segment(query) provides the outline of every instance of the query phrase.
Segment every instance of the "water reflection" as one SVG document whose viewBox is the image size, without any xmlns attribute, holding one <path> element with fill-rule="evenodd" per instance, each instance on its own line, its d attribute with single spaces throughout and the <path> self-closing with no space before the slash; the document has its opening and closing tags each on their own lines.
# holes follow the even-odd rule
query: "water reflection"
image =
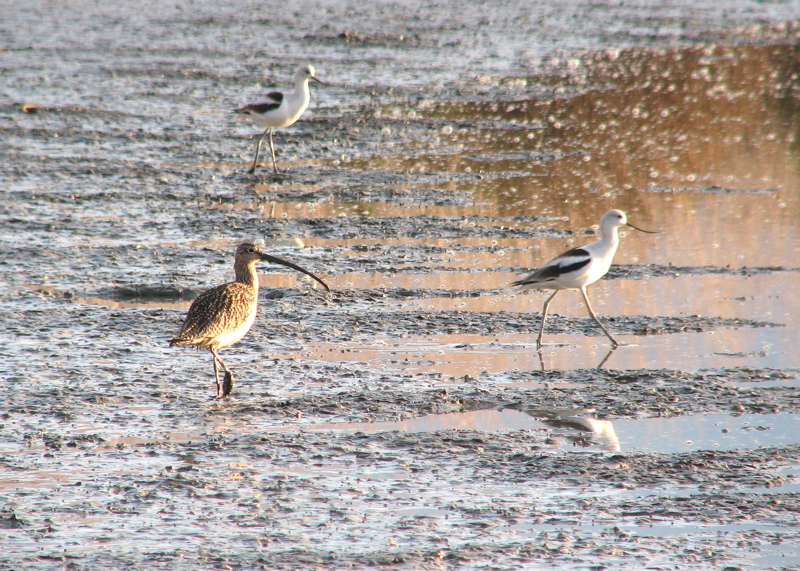
<svg viewBox="0 0 800 571">
<path fill-rule="evenodd" d="M 428 415 L 400 421 L 312 424 L 305 425 L 301 429 L 311 431 L 370 432 L 383 432 L 396 431 L 413 433 L 420 432 L 435 432 L 447 430 L 473 430 L 491 432 L 505 432 L 523 430 L 546 433 L 550 445 L 562 446 L 567 445 L 592 448 L 610 451 L 619 451 L 619 444 L 612 422 L 607 420 L 600 420 L 586 416 L 594 409 L 541 409 L 525 411 L 508 408 L 499 410 L 489 409 L 461 412 Z M 296 427 L 283 427 L 272 431 L 296 430 Z"/>
<path fill-rule="evenodd" d="M 566 444 L 606 451 L 634 451 L 650 453 L 671 453 L 701 450 L 719 450 L 752 449 L 764 446 L 788 446 L 797 444 L 800 438 L 800 414 L 782 413 L 765 415 L 749 414 L 735 416 L 720 414 L 699 414 L 665 418 L 602 420 L 587 416 L 595 409 L 530 409 L 518 408 L 491 409 L 428 415 L 400 421 L 348 423 L 307 424 L 301 429 L 310 431 L 375 432 L 399 431 L 404 432 L 434 432 L 446 430 L 473 430 L 489 432 L 506 432 L 524 430 L 548 435 L 550 445 L 562 446 Z M 268 429 L 281 432 L 298 429 L 293 426 Z"/>
<path fill-rule="evenodd" d="M 691 275 L 674 278 L 661 277 L 644 280 L 602 280 L 592 286 L 593 305 L 600 316 L 640 316 L 645 324 L 649 318 L 667 317 L 686 318 L 690 324 L 692 316 L 711 316 L 730 319 L 742 319 L 779 324 L 774 327 L 741 326 L 653 335 L 628 335 L 613 331 L 625 345 L 610 355 L 603 336 L 587 336 L 580 332 L 566 333 L 548 332 L 542 352 L 534 350 L 542 294 L 491 294 L 474 297 L 445 297 L 414 299 L 397 303 L 400 309 L 410 311 L 469 311 L 479 313 L 505 312 L 530 316 L 530 333 L 502 333 L 487 335 L 462 334 L 391 337 L 372 336 L 368 339 L 355 339 L 352 343 L 312 344 L 302 352 L 305 357 L 329 361 L 351 360 L 410 371 L 437 371 L 457 378 L 489 371 L 595 368 L 673 368 L 692 371 L 703 368 L 741 366 L 794 368 L 800 366 L 800 357 L 792 348 L 800 345 L 800 328 L 795 317 L 800 313 L 800 284 L 795 271 L 746 277 L 730 275 Z M 489 272 L 485 274 L 465 274 L 458 272 L 444 272 L 430 276 L 411 274 L 368 274 L 359 282 L 356 274 L 342 277 L 342 285 L 356 280 L 354 287 L 421 287 L 454 289 L 471 286 L 483 278 L 489 287 L 501 288 L 509 282 L 508 272 Z M 553 314 L 588 320 L 578 292 L 566 292 L 552 308 Z"/>
<path fill-rule="evenodd" d="M 604 336 L 550 333 L 541 351 L 536 350 L 534 333 L 479 335 L 469 334 L 405 336 L 401 339 L 380 336 L 335 343 L 310 343 L 297 354 L 301 358 L 338 363 L 345 362 L 361 363 L 392 373 L 440 373 L 447 376 L 441 383 L 461 384 L 465 375 L 474 376 L 487 372 L 591 369 L 599 367 L 618 370 L 664 368 L 687 371 L 695 371 L 708 368 L 755 367 L 797 368 L 797 355 L 780 328 L 743 329 L 736 330 L 682 333 L 647 336 L 618 335 L 624 345 L 610 354 Z"/>
<path fill-rule="evenodd" d="M 458 172 L 479 168 L 526 173 L 510 177 L 455 184 L 450 188 L 471 192 L 474 202 L 493 204 L 487 215 L 506 216 L 526 213 L 569 217 L 571 229 L 589 228 L 603 211 L 614 206 L 627 211 L 637 221 L 666 229 L 667 241 L 678 240 L 681 244 L 673 249 L 664 244 L 653 246 L 655 260 L 662 264 L 666 255 L 675 263 L 691 254 L 696 263 L 733 264 L 785 263 L 796 259 L 799 250 L 800 190 L 800 116 L 793 93 L 800 83 L 796 70 L 799 46 L 793 45 L 709 46 L 656 51 L 636 49 L 590 54 L 585 57 L 584 93 L 569 98 L 512 101 L 424 102 L 414 112 L 427 118 L 464 123 L 480 119 L 480 127 L 452 129 L 440 135 L 437 146 L 463 150 L 449 153 L 446 160 L 412 143 L 409 155 L 380 157 L 381 164 L 357 164 L 353 167 Z M 544 125 L 533 130 L 484 127 L 492 121 L 505 125 L 511 123 Z M 497 155 L 497 160 L 476 161 L 475 155 Z M 726 244 L 737 248 L 724 251 Z"/>
<path fill-rule="evenodd" d="M 415 112 L 424 116 L 463 122 L 478 119 L 500 123 L 543 126 L 532 131 L 497 129 L 494 136 L 479 130 L 457 129 L 441 136 L 441 143 L 449 148 L 462 146 L 468 158 L 473 153 L 498 153 L 502 160 L 485 162 L 484 169 L 516 171 L 525 164 L 530 172 L 548 174 L 548 178 L 530 178 L 527 195 L 539 194 L 535 190 L 576 195 L 607 190 L 668 187 L 682 188 L 789 189 L 799 176 L 791 158 L 800 152 L 798 104 L 792 93 L 800 81 L 795 70 L 800 45 L 744 46 L 715 46 L 672 49 L 604 51 L 584 56 L 583 93 L 573 97 L 548 100 L 453 102 L 426 102 Z M 458 154 L 446 163 L 454 170 L 459 169 Z M 507 164 L 507 156 L 521 156 L 524 160 Z M 548 160 L 532 160 L 527 156 L 538 156 Z M 437 160 L 430 171 L 442 166 Z M 502 203 L 507 197 L 497 196 Z"/>
<path fill-rule="evenodd" d="M 256 202 L 255 206 L 265 218 L 322 218 L 352 216 L 377 217 L 398 217 L 427 216 L 460 218 L 471 216 L 484 216 L 495 212 L 493 203 L 472 203 L 465 205 L 412 204 L 399 204 L 377 201 L 351 202 L 290 202 Z M 255 207 L 253 203 L 223 203 L 209 206 L 216 209 L 242 209 L 251 210 Z M 515 227 L 520 225 L 519 221 L 510 218 L 504 221 L 505 227 Z M 530 225 L 531 221 L 523 224 Z"/>
<path fill-rule="evenodd" d="M 91 297 L 87 298 L 76 298 L 74 302 L 89 305 L 98 305 L 115 308 L 132 308 L 155 309 L 183 309 L 187 308 L 191 305 L 191 301 L 183 301 L 169 302 L 162 300 L 156 300 L 152 299 L 146 300 L 122 301 L 97 297 Z"/>
<path fill-rule="evenodd" d="M 582 438 L 575 442 L 581 442 L 585 445 L 592 445 L 608 451 L 620 451 L 620 444 L 612 422 L 608 420 L 601 420 L 585 415 L 592 412 L 596 409 L 575 410 L 571 409 L 545 409 L 520 409 L 526 414 L 541 421 L 544 425 L 557 429 L 565 428 L 591 433 L 591 439 Z"/>
<path fill-rule="evenodd" d="M 800 283 L 797 272 L 792 271 L 743 277 L 738 275 L 714 274 L 651 278 L 642 280 L 626 279 L 601 280 L 590 286 L 592 304 L 601 318 L 607 315 L 688 316 L 692 315 L 747 319 L 781 324 L 793 332 L 798 329 L 795 316 L 800 314 Z M 516 294 L 507 289 L 511 274 L 497 271 L 484 274 L 470 274 L 458 272 L 442 272 L 428 278 L 406 274 L 367 275 L 361 280 L 355 281 L 355 275 L 349 275 L 349 279 L 357 284 L 384 282 L 400 285 L 421 284 L 432 288 L 457 289 L 459 281 L 465 289 L 482 285 L 489 289 L 501 288 L 509 292 L 497 295 L 489 294 L 476 297 L 445 297 L 413 299 L 402 303 L 403 309 L 448 310 L 454 309 L 479 312 L 504 311 L 530 314 L 533 321 L 538 323 L 538 315 L 545 294 L 536 292 Z M 551 305 L 551 312 L 570 317 L 586 318 L 586 310 L 579 292 L 567 291 L 557 297 Z"/>
</svg>

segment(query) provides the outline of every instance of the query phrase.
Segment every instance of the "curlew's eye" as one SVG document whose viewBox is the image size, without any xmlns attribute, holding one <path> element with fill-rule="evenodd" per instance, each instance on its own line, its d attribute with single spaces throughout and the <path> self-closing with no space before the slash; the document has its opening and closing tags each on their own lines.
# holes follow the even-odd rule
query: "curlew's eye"
<svg viewBox="0 0 800 571">
<path fill-rule="evenodd" d="M 249 253 L 253 253 L 255 251 L 254 248 L 248 248 L 248 251 Z"/>
</svg>

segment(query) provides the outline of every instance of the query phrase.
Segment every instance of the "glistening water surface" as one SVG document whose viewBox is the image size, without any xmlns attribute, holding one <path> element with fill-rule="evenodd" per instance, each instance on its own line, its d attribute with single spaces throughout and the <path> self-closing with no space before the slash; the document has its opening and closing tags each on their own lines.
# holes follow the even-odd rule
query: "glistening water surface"
<svg viewBox="0 0 800 571">
<path fill-rule="evenodd" d="M 389 368 L 437 371 L 450 375 L 475 374 L 485 371 L 548 369 L 574 369 L 596 367 L 607 356 L 604 366 L 615 369 L 661 367 L 688 370 L 729 366 L 800 367 L 800 358 L 792 349 L 800 340 L 798 323 L 794 316 L 800 314 L 797 272 L 788 272 L 747 277 L 724 275 L 690 275 L 682 277 L 641 280 L 604 280 L 590 288 L 591 301 L 602 320 L 610 316 L 638 315 L 651 316 L 714 316 L 763 322 L 763 327 L 735 326 L 709 331 L 696 330 L 658 335 L 619 335 L 622 346 L 613 351 L 598 329 L 593 336 L 570 333 L 546 333 L 541 358 L 535 346 L 544 294 L 489 293 L 476 297 L 433 298 L 402 302 L 402 308 L 409 311 L 418 309 L 529 313 L 530 333 L 500 333 L 491 335 L 445 334 L 430 336 L 374 337 L 356 344 L 312 344 L 302 355 L 325 360 L 379 361 Z M 457 293 L 458 287 L 475 286 L 500 288 L 507 284 L 508 274 L 491 275 L 446 273 L 417 276 L 410 274 L 380 275 L 373 283 L 386 287 L 441 287 Z M 584 303 L 577 292 L 562 292 L 551 303 L 551 311 L 565 316 L 588 319 Z"/>
<path fill-rule="evenodd" d="M 657 453 L 675 453 L 702 450 L 728 450 L 790 445 L 800 443 L 800 415 L 781 413 L 767 415 L 746 414 L 742 415 L 701 414 L 667 418 L 652 418 L 625 420 L 605 420 L 593 418 L 590 411 L 576 410 L 530 410 L 502 409 L 431 415 L 393 422 L 309 424 L 303 426 L 303 430 L 319 431 L 378 432 L 392 431 L 411 432 L 430 432 L 444 430 L 470 430 L 492 432 L 502 432 L 522 430 L 538 433 L 549 433 L 552 445 L 596 450 Z"/>
<path fill-rule="evenodd" d="M 668 454 L 707 450 L 743 450 L 761 447 L 795 445 L 800 437 L 800 416 L 792 413 L 756 414 L 696 414 L 665 418 L 614 419 L 597 419 L 594 409 L 528 409 L 520 403 L 511 403 L 508 408 L 426 415 L 399 421 L 362 422 L 350 423 L 281 422 L 274 426 L 264 426 L 263 421 L 227 420 L 201 429 L 185 424 L 182 432 L 163 433 L 134 431 L 118 434 L 112 424 L 95 425 L 81 421 L 72 423 L 72 437 L 91 436 L 105 451 L 132 445 L 164 443 L 177 445 L 194 441 L 201 441 L 211 435 L 233 436 L 245 432 L 264 435 L 299 431 L 343 433 L 371 433 L 392 432 L 421 433 L 455 430 L 495 433 L 522 431 L 529 432 L 533 441 L 539 442 L 544 436 L 548 446 L 553 449 Z M 13 456 L 23 453 L 23 448 L 3 442 L 0 452 Z M 28 474 L 37 482 L 44 484 L 51 478 L 50 472 L 37 471 Z M 23 447 L 44 452 L 49 448 L 33 439 Z M 44 432 L 57 427 L 47 420 L 42 420 L 40 427 Z M 18 486 L 26 477 L 21 474 L 11 485 Z M 140 413 L 146 414 L 156 412 L 140 409 Z"/>
<path fill-rule="evenodd" d="M 530 352 L 544 295 L 500 293 L 525 270 L 535 268 L 565 249 L 593 240 L 585 234 L 607 207 L 623 207 L 634 224 L 660 232 L 652 236 L 625 230 L 616 264 L 650 264 L 742 270 L 725 275 L 680 272 L 654 279 L 601 281 L 589 289 L 600 316 L 636 315 L 646 317 L 694 315 L 747 319 L 768 323 L 770 327 L 696 331 L 663 336 L 619 336 L 628 346 L 615 351 L 605 365 L 614 368 L 664 367 L 693 369 L 730 366 L 798 367 L 800 356 L 790 348 L 800 344 L 798 277 L 800 266 L 800 114 L 796 113 L 796 45 L 746 45 L 653 50 L 612 50 L 589 54 L 571 63 L 576 79 L 560 98 L 507 101 L 421 101 L 409 107 L 388 107 L 384 113 L 413 120 L 434 119 L 440 131 L 431 141 L 404 143 L 398 152 L 341 162 L 349 168 L 429 171 L 455 174 L 483 172 L 479 182 L 432 182 L 443 202 L 458 196 L 457 204 L 331 203 L 271 202 L 266 187 L 259 208 L 265 217 L 401 217 L 422 215 L 452 219 L 454 228 L 486 227 L 487 238 L 426 235 L 418 243 L 441 248 L 421 261 L 387 265 L 373 272 L 336 274 L 330 279 L 336 288 L 427 288 L 449 291 L 449 297 L 421 298 L 402 303 L 403 309 L 531 312 L 531 337 L 508 336 L 383 339 L 357 347 L 312 347 L 304 355 L 312 358 L 377 360 L 383 364 L 456 373 L 535 367 L 540 360 Z M 552 369 L 591 367 L 605 339 L 552 333 L 545 336 L 544 366 Z M 374 261 L 376 243 L 389 250 L 410 242 L 407 238 L 329 240 L 314 238 L 304 241 L 310 247 L 337 247 L 352 262 Z M 562 292 L 554 301 L 550 311 L 570 317 L 586 317 L 579 294 Z M 502 238 L 507 227 L 542 232 L 542 238 Z M 574 234 L 547 236 L 547 230 L 566 227 Z M 778 270 L 752 276 L 751 267 Z M 474 298 L 474 290 L 493 290 Z"/>
<path fill-rule="evenodd" d="M 752 568 L 797 564 L 797 482 L 798 254 L 798 93 L 796 8 L 789 3 L 610 3 L 573 0 L 491 6 L 455 2 L 346 5 L 303 0 L 289 10 L 269 2 L 251 14 L 238 3 L 192 3 L 17 5 L 0 31 L 5 103 L 0 102 L 2 222 L 0 372 L 5 380 L 0 417 L 0 565 L 12 568 L 423 568 Z M 324 295 L 290 270 L 261 265 L 261 314 L 249 335 L 222 355 L 236 373 L 236 390 L 225 402 L 214 401 L 210 355 L 167 347 L 194 294 L 231 278 L 232 252 L 239 241 L 264 237 L 271 252 L 318 273 L 335 291 Z M 511 292 L 510 282 L 568 248 L 590 242 L 601 214 L 611 207 L 625 209 L 632 223 L 659 234 L 625 231 L 610 277 L 589 287 L 595 310 L 624 345 L 611 352 L 574 291 L 557 295 L 541 353 L 534 346 L 543 294 Z M 310 54 L 326 86 L 312 86 L 312 106 L 295 126 L 275 133 L 281 177 L 265 169 L 247 176 L 259 130 L 229 112 L 285 83 Z"/>
<path fill-rule="evenodd" d="M 218 204 L 210 208 L 254 210 L 267 219 L 348 217 L 385 219 L 422 216 L 453 220 L 454 235 L 374 239 L 304 239 L 299 244 L 314 248 L 334 248 L 353 269 L 366 264 L 375 271 L 331 271 L 327 281 L 338 290 L 396 288 L 446 290 L 449 297 L 419 297 L 396 305 L 404 311 L 530 312 L 530 337 L 521 334 L 379 337 L 352 345 L 313 343 L 301 355 L 311 359 L 375 361 L 383 366 L 437 371 L 453 375 L 506 370 L 581 368 L 595 366 L 604 358 L 606 339 L 582 334 L 547 333 L 542 357 L 533 350 L 544 294 L 514 295 L 509 286 L 514 279 L 565 249 L 593 240 L 587 233 L 607 207 L 624 207 L 633 223 L 660 233 L 651 235 L 625 230 L 615 264 L 657 264 L 665 266 L 746 269 L 722 275 L 675 271 L 670 277 L 604 280 L 589 288 L 601 320 L 627 314 L 646 318 L 693 315 L 754 320 L 770 326 L 698 330 L 665 335 L 618 335 L 625 344 L 603 363 L 610 368 L 662 367 L 688 369 L 734 366 L 799 367 L 800 356 L 790 348 L 799 345 L 800 198 L 798 114 L 794 112 L 797 75 L 787 63 L 795 60 L 795 45 L 764 46 L 718 46 L 657 50 L 623 50 L 596 52 L 573 62 L 572 84 L 560 98 L 510 101 L 421 101 L 410 107 L 388 107 L 385 114 L 437 121 L 439 132 L 430 142 L 407 142 L 367 161 L 344 160 L 346 168 L 418 170 L 457 174 L 483 172 L 483 180 L 431 182 L 447 204 L 379 202 L 284 202 L 268 200 L 276 185 L 264 186 L 252 202 Z M 573 318 L 587 318 L 580 295 L 565 291 L 555 298 L 550 312 Z M 415 244 L 432 249 L 425 257 L 413 256 L 405 264 L 376 259 L 376 249 L 393 250 Z M 261 275 L 262 287 L 291 287 L 295 278 L 282 272 Z M 542 234 L 532 238 L 503 238 L 508 227 Z M 460 238 L 458 231 L 484 226 L 487 237 Z M 227 265 L 207 275 L 209 284 L 227 279 Z M 749 267 L 779 269 L 752 276 Z M 208 243 L 227 252 L 230 243 Z"/>
</svg>

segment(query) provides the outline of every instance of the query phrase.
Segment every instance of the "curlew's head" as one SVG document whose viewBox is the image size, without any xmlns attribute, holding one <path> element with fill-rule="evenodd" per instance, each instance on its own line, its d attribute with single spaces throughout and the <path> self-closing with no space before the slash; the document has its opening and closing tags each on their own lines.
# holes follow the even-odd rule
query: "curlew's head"
<svg viewBox="0 0 800 571">
<path fill-rule="evenodd" d="M 238 246 L 235 256 L 236 263 L 246 263 L 248 264 L 261 261 L 264 253 L 260 245 L 253 243 L 243 243 Z"/>
<path fill-rule="evenodd" d="M 309 276 L 318 282 L 328 291 L 330 291 L 329 286 L 321 279 L 312 273 L 292 263 L 265 253 L 260 245 L 248 242 L 239 245 L 236 252 L 235 259 L 235 265 L 239 265 L 243 264 L 247 265 L 262 261 L 278 264 L 288 267 L 305 274 Z"/>
</svg>

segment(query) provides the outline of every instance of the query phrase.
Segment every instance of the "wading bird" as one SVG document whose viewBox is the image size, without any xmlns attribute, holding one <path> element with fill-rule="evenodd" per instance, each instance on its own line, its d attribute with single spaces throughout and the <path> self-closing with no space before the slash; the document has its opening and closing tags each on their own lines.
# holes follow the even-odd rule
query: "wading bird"
<svg viewBox="0 0 800 571">
<path fill-rule="evenodd" d="M 294 78 L 294 92 L 287 94 L 280 92 L 270 92 L 267 96 L 268 101 L 261 103 L 248 105 L 235 110 L 235 113 L 246 115 L 265 130 L 258 142 L 254 162 L 248 174 L 254 174 L 257 166 L 260 149 L 266 135 L 269 134 L 269 144 L 275 174 L 278 174 L 272 136 L 272 129 L 287 127 L 295 123 L 307 108 L 310 100 L 309 80 L 313 80 L 323 84 L 316 76 L 314 66 L 308 65 L 299 68 L 296 72 Z"/>
<path fill-rule="evenodd" d="M 236 343 L 248 333 L 256 318 L 259 286 L 256 265 L 260 260 L 283 265 L 310 276 L 330 291 L 326 283 L 314 274 L 294 264 L 264 253 L 258 245 L 251 243 L 243 243 L 237 249 L 234 263 L 235 281 L 226 283 L 206 291 L 194 300 L 179 332 L 170 342 L 170 346 L 188 346 L 207 349 L 212 353 L 218 400 L 227 397 L 233 389 L 233 375 L 219 356 L 218 350 Z M 221 383 L 219 373 L 219 365 L 225 373 Z"/>
<path fill-rule="evenodd" d="M 545 301 L 542 312 L 542 320 L 536 346 L 541 347 L 548 306 L 559 290 L 567 289 L 579 289 L 583 296 L 589 314 L 610 340 L 613 347 L 620 345 L 599 320 L 592 309 L 586 290 L 587 286 L 602 278 L 609 270 L 619 243 L 618 228 L 622 226 L 628 226 L 642 232 L 655 233 L 635 227 L 628 223 L 624 212 L 614 209 L 606 212 L 602 217 L 600 223 L 600 240 L 583 247 L 574 248 L 556 257 L 535 271 L 511 285 L 516 286 L 520 292 L 533 289 L 551 289 L 555 290 Z"/>
</svg>

